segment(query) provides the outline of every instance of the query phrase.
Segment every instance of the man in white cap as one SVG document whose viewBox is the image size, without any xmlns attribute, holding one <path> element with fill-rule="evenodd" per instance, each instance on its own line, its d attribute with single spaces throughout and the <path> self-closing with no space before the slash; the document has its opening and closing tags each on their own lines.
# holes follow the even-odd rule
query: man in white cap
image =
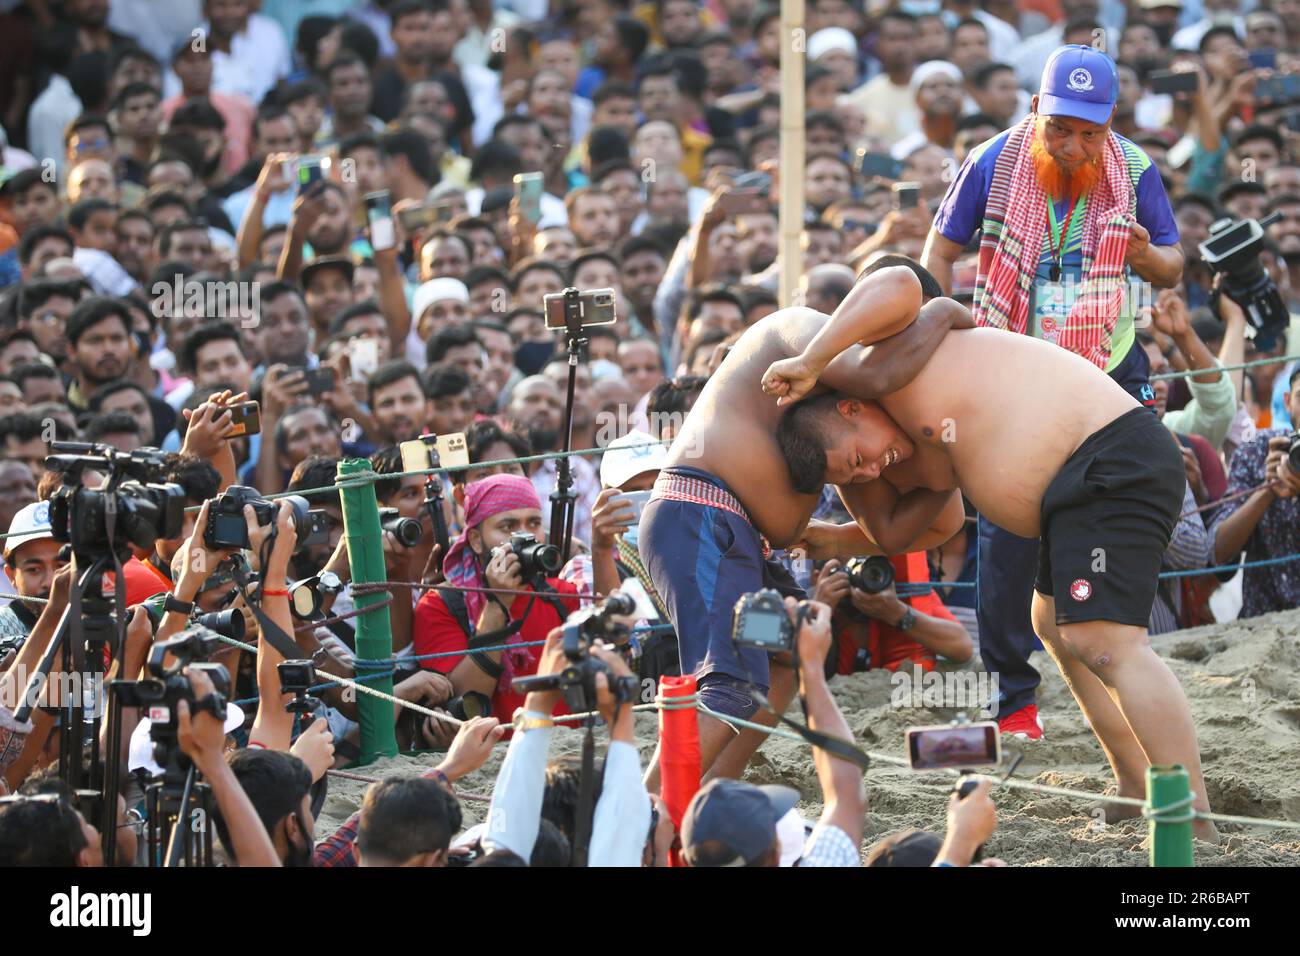
<svg viewBox="0 0 1300 956">
<path fill-rule="evenodd" d="M 49 517 L 49 502 L 41 501 L 27 505 L 16 514 L 10 525 L 3 549 L 5 574 L 19 596 L 49 599 L 54 573 L 67 563 L 57 557 L 62 546 L 53 538 Z M 42 609 L 42 604 L 11 600 L 0 611 L 0 646 L 17 649 L 30 633 Z"/>
<path fill-rule="evenodd" d="M 921 127 L 891 146 L 891 155 L 896 159 L 901 160 L 930 142 L 950 150 L 955 137 L 957 121 L 961 114 L 963 103 L 963 77 L 957 66 L 947 60 L 932 60 L 918 66 L 912 75 L 910 84 Z"/>
<path fill-rule="evenodd" d="M 858 49 L 856 39 L 850 31 L 842 27 L 826 27 L 812 34 L 808 39 L 807 54 L 808 61 L 830 70 L 836 79 L 838 88 L 842 91 L 850 90 L 857 86 L 859 78 Z"/>
<path fill-rule="evenodd" d="M 438 277 L 425 282 L 416 289 L 412 303 L 412 326 L 407 341 L 407 359 L 421 369 L 425 364 L 426 343 L 441 329 L 469 321 L 469 293 L 464 283 L 458 279 L 450 277 Z"/>
</svg>

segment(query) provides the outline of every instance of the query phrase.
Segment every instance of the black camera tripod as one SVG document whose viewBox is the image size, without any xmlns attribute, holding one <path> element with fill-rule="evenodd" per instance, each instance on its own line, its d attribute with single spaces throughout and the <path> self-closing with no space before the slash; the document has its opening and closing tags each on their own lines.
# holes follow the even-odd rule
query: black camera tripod
<svg viewBox="0 0 1300 956">
<path fill-rule="evenodd" d="M 579 290 L 570 286 L 563 291 L 564 301 L 565 331 L 568 370 L 561 456 L 557 461 L 556 487 L 549 497 L 552 509 L 549 541 L 560 549 L 561 562 L 567 562 L 570 556 L 576 503 L 570 457 L 577 367 L 581 350 L 588 345 L 589 339 L 582 324 L 582 309 Z"/>
</svg>

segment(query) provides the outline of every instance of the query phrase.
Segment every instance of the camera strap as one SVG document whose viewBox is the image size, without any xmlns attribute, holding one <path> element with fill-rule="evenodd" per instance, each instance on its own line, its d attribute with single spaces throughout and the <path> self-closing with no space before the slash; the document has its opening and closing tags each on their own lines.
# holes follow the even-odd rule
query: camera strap
<svg viewBox="0 0 1300 956">
<path fill-rule="evenodd" d="M 870 759 L 866 753 L 852 743 L 810 728 L 779 713 L 773 708 L 767 698 L 751 683 L 750 693 L 759 705 L 777 717 L 778 721 L 788 726 L 814 747 L 818 747 L 832 755 L 855 765 L 865 772 L 870 766 Z M 806 705 L 802 693 L 799 700 L 804 707 L 806 719 Z"/>
<path fill-rule="evenodd" d="M 245 593 L 246 603 L 258 623 L 261 638 L 266 640 L 286 660 L 298 660 L 303 658 L 304 653 L 293 638 L 263 612 L 260 606 L 261 602 L 260 596 L 261 582 L 258 587 L 258 599 L 254 600 L 247 592 L 248 583 L 247 566 L 242 562 L 237 562 L 232 570 L 232 577 Z"/>
</svg>

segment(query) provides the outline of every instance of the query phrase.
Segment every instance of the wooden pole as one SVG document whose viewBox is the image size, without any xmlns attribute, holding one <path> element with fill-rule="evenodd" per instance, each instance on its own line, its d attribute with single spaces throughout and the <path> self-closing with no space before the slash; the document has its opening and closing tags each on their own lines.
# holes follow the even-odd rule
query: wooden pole
<svg viewBox="0 0 1300 956">
<path fill-rule="evenodd" d="M 780 56 L 781 92 L 780 121 L 779 235 L 779 298 L 782 308 L 797 304 L 801 266 L 800 235 L 803 226 L 805 138 L 804 124 L 805 104 L 805 59 L 804 0 L 781 0 L 781 21 L 782 43 Z"/>
</svg>

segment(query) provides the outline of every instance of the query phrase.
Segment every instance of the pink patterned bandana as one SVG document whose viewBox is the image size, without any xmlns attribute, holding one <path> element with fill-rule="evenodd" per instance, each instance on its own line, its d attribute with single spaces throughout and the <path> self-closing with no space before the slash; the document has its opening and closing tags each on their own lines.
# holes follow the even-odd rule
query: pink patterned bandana
<svg viewBox="0 0 1300 956">
<path fill-rule="evenodd" d="M 443 569 L 447 583 L 462 587 L 487 587 L 478 557 L 468 543 L 469 531 L 488 519 L 503 512 L 527 508 L 540 509 L 541 505 L 536 490 L 528 478 L 511 474 L 497 474 L 465 485 L 465 515 L 464 530 L 452 545 L 443 562 Z M 477 622 L 489 596 L 468 590 L 464 595 L 470 622 Z M 510 606 L 512 600 L 505 600 L 506 607 Z"/>
</svg>

